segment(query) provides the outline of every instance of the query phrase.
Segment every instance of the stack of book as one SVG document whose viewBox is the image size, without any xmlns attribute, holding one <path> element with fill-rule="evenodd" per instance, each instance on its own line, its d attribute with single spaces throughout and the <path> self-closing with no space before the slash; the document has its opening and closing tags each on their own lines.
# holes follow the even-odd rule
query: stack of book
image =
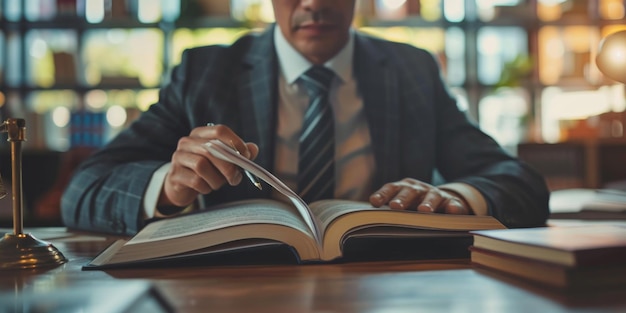
<svg viewBox="0 0 626 313">
<path fill-rule="evenodd" d="M 474 242 L 471 248 L 471 262 L 477 266 L 504 273 L 544 285 L 569 290 L 587 290 L 601 288 L 626 287 L 626 225 L 606 225 L 560 226 L 520 229 L 489 230 L 473 231 Z"/>
</svg>

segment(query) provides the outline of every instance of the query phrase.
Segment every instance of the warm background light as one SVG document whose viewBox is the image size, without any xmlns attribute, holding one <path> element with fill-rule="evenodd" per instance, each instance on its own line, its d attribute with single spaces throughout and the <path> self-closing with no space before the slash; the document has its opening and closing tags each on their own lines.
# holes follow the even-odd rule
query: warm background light
<svg viewBox="0 0 626 313">
<path fill-rule="evenodd" d="M 626 31 L 619 31 L 609 35 L 602 40 L 599 52 L 596 60 L 598 68 L 607 76 L 610 78 L 623 83 L 626 83 Z"/>
</svg>

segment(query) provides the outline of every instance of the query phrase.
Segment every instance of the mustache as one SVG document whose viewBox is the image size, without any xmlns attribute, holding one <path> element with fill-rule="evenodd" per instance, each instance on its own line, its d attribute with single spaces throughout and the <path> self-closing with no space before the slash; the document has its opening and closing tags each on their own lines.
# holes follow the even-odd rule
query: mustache
<svg viewBox="0 0 626 313">
<path fill-rule="evenodd" d="M 293 27 L 297 28 L 305 24 L 321 23 L 322 24 L 337 24 L 342 19 L 338 13 L 328 10 L 321 10 L 319 11 L 310 11 L 300 12 L 293 15 L 292 22 Z"/>
</svg>

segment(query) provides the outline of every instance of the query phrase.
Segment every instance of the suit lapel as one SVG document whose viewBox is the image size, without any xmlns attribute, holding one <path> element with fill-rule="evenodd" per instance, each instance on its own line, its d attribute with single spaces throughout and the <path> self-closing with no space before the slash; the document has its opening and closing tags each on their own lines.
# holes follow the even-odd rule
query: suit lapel
<svg viewBox="0 0 626 313">
<path fill-rule="evenodd" d="M 242 115 L 242 137 L 246 140 L 257 143 L 259 147 L 259 154 L 255 160 L 257 164 L 273 172 L 274 137 L 276 124 L 275 120 L 277 105 L 277 64 L 273 38 L 273 26 L 269 28 L 253 40 L 243 61 L 243 70 L 238 82 L 239 90 L 238 95 L 239 109 Z M 271 188 L 263 188 L 268 194 Z"/>
<path fill-rule="evenodd" d="M 396 75 L 389 65 L 388 56 L 382 51 L 373 46 L 371 41 L 363 36 L 357 34 L 355 42 L 354 74 L 358 84 L 358 89 L 363 101 L 364 108 L 370 129 L 370 134 L 376 162 L 376 169 L 375 188 L 384 183 L 397 180 L 400 175 L 398 166 L 393 166 L 399 164 L 399 128 L 400 123 L 398 79 Z"/>
</svg>

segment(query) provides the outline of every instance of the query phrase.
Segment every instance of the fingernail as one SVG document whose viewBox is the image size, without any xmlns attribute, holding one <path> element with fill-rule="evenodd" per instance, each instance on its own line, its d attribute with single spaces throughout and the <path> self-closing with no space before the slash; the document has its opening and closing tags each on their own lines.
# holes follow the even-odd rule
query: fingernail
<svg viewBox="0 0 626 313">
<path fill-rule="evenodd" d="M 396 203 L 401 209 L 404 209 L 404 205 L 402 201 L 399 199 L 394 199 L 392 202 Z"/>
<path fill-rule="evenodd" d="M 424 203 L 423 205 L 427 207 L 429 212 L 434 212 L 434 209 L 430 203 Z"/>
<path fill-rule="evenodd" d="M 231 184 L 232 186 L 236 186 L 236 185 L 240 184 L 243 178 L 242 173 L 239 171 L 237 171 L 234 176 Z"/>
</svg>

